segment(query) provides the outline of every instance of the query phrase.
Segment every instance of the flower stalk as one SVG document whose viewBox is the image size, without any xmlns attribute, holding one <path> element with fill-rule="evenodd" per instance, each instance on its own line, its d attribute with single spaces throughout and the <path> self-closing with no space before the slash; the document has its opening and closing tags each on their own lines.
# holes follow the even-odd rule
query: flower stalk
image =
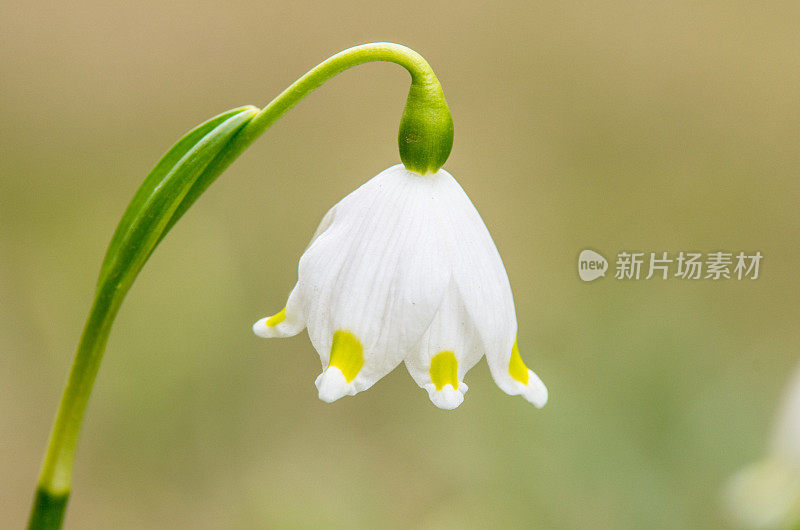
<svg viewBox="0 0 800 530">
<path fill-rule="evenodd" d="M 409 48 L 391 43 L 373 43 L 350 48 L 327 59 L 296 81 L 261 110 L 250 106 L 234 109 L 209 120 L 188 133 L 171 148 L 146 178 L 128 206 L 112 238 L 100 271 L 95 298 L 84 328 L 51 432 L 28 525 L 29 529 L 53 529 L 61 527 L 71 488 L 74 459 L 82 422 L 93 384 L 99 369 L 112 325 L 125 296 L 154 249 L 179 219 L 226 168 L 251 144 L 276 121 L 310 93 L 332 77 L 354 66 L 373 61 L 394 62 L 411 73 L 411 87 L 401 121 L 398 138 L 401 159 L 407 168 L 421 174 L 435 172 L 444 164 L 452 148 L 453 124 L 439 81 L 424 58 Z"/>
</svg>

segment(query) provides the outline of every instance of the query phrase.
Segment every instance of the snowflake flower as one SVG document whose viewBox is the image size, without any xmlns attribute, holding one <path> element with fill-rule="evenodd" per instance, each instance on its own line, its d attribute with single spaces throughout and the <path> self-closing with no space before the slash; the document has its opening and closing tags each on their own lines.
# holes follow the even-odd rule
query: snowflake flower
<svg viewBox="0 0 800 530">
<path fill-rule="evenodd" d="M 478 212 L 454 178 L 443 169 L 423 177 L 399 164 L 380 173 L 340 201 L 324 217 L 299 263 L 298 281 L 281 312 L 253 324 L 253 332 L 266 338 L 294 336 L 307 327 L 310 339 L 320 356 L 323 372 L 315 381 L 321 400 L 328 402 L 364 391 L 404 361 L 410 374 L 438 408 L 453 409 L 461 404 L 468 388 L 463 377 L 485 354 L 494 380 L 505 393 L 522 396 L 540 409 L 549 398 L 545 385 L 522 361 L 516 342 L 517 326 L 514 304 L 507 274 L 494 243 Z"/>
</svg>

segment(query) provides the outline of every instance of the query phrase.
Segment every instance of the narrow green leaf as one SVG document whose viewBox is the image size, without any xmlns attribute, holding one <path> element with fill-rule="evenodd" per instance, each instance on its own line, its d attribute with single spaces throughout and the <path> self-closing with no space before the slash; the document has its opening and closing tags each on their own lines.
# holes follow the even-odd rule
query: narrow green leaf
<svg viewBox="0 0 800 530">
<path fill-rule="evenodd" d="M 148 258 L 176 209 L 198 178 L 208 166 L 225 148 L 230 140 L 258 111 L 252 107 L 244 107 L 218 116 L 187 134 L 169 151 L 144 181 L 122 218 L 109 247 L 101 272 L 98 286 L 110 281 L 116 282 L 124 293 Z"/>
<path fill-rule="evenodd" d="M 225 121 L 245 111 L 258 110 L 254 107 L 247 106 L 232 109 L 212 118 L 193 129 L 182 138 L 171 148 L 166 153 L 147 176 L 135 194 L 125 211 L 117 227 L 107 250 L 98 279 L 98 286 L 107 280 L 109 269 L 121 243 L 127 236 L 136 217 L 140 215 L 143 206 L 165 177 L 187 153 L 191 149 L 208 134 Z"/>
<path fill-rule="evenodd" d="M 174 225 L 182 216 L 206 190 L 221 174 L 234 159 L 238 152 L 232 158 L 230 153 L 223 151 L 218 154 L 217 158 L 208 165 L 206 169 L 196 180 L 174 212 L 161 235 L 159 240 L 156 244 L 156 247 Z"/>
</svg>

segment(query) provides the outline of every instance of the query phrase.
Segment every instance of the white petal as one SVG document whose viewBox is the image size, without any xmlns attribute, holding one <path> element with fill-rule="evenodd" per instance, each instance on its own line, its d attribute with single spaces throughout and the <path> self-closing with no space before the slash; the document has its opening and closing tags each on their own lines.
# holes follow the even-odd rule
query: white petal
<svg viewBox="0 0 800 530">
<path fill-rule="evenodd" d="M 730 512 L 748 528 L 770 529 L 795 528 L 800 518 L 800 472 L 793 462 L 785 460 L 778 456 L 772 456 L 750 465 L 733 477 L 725 487 L 725 498 Z"/>
<path fill-rule="evenodd" d="M 800 517 L 800 367 L 798 367 L 788 386 L 778 413 L 771 442 L 767 456 L 743 469 L 730 480 L 726 488 L 726 498 L 730 512 L 736 516 L 745 526 L 752 528 L 796 528 Z"/>
<path fill-rule="evenodd" d="M 323 217 L 311 239 L 308 246 L 314 243 L 318 237 L 328 229 L 332 223 L 335 216 L 336 208 L 335 206 L 330 208 Z"/>
<path fill-rule="evenodd" d="M 486 351 L 487 358 L 493 378 L 500 389 L 510 395 L 520 395 L 539 409 L 547 403 L 549 396 L 547 388 L 537 374 L 525 366 L 515 342 L 507 355 L 497 351 Z"/>
<path fill-rule="evenodd" d="M 354 379 L 343 385 L 337 374 L 323 376 L 317 381 L 321 392 L 331 384 L 341 388 L 324 396 L 348 395 L 367 389 L 399 364 L 430 324 L 441 301 L 449 273 L 448 266 L 438 247 L 438 217 L 435 210 L 439 189 L 437 180 L 415 174 L 398 165 L 388 169 L 369 181 L 338 203 L 331 224 L 309 247 L 299 262 L 299 284 L 305 306 L 309 335 L 321 358 L 323 371 L 328 368 L 333 337 L 337 331 L 346 331 L 357 339 L 363 349 L 363 364 Z"/>
<path fill-rule="evenodd" d="M 546 404 L 549 398 L 549 394 L 548 389 L 536 373 L 527 368 L 528 378 L 527 384 L 514 380 L 513 383 L 513 391 L 505 391 L 511 395 L 520 395 L 539 409 L 543 408 Z"/>
<path fill-rule="evenodd" d="M 252 327 L 254 334 L 264 338 L 283 338 L 293 336 L 301 332 L 306 326 L 303 305 L 300 300 L 300 290 L 296 284 L 289 296 L 285 308 L 274 315 L 260 319 Z M 311 240 L 309 246 L 330 226 L 335 214 L 335 207 L 329 210 L 322 219 Z"/>
<path fill-rule="evenodd" d="M 772 452 L 794 463 L 800 476 L 800 366 L 798 366 L 788 386 L 780 407 L 772 439 Z"/>
<path fill-rule="evenodd" d="M 301 332 L 306 326 L 304 315 L 303 305 L 300 299 L 300 291 L 296 284 L 290 294 L 285 307 L 282 311 L 270 317 L 263 318 L 257 321 L 253 326 L 253 332 L 257 335 L 264 338 L 281 338 L 293 336 Z"/>
<path fill-rule="evenodd" d="M 452 235 L 450 252 L 454 278 L 466 311 L 474 323 L 483 346 L 492 375 L 498 386 L 505 392 L 512 395 L 521 395 L 538 407 L 542 407 L 547 401 L 547 389 L 536 374 L 529 370 L 527 378 L 522 377 L 514 378 L 509 370 L 512 350 L 516 340 L 517 324 L 513 298 L 506 271 L 496 247 L 483 221 L 469 198 L 453 177 L 441 169 L 437 175 L 444 174 L 447 188 L 448 207 L 440 209 L 445 224 L 450 226 L 443 231 Z"/>
<path fill-rule="evenodd" d="M 439 309 L 430 326 L 412 353 L 405 360 L 405 364 L 410 374 L 421 388 L 426 389 L 432 402 L 439 408 L 452 409 L 460 405 L 468 388 L 463 380 L 467 372 L 479 361 L 483 354 L 473 323 L 464 308 L 454 281 L 451 279 Z M 444 366 L 446 372 L 441 371 Z"/>
<path fill-rule="evenodd" d="M 316 378 L 315 384 L 318 390 L 320 399 L 326 402 L 331 403 L 346 395 L 353 395 L 356 393 L 353 385 L 349 385 L 343 373 L 339 368 L 333 366 L 328 368 Z"/>
<path fill-rule="evenodd" d="M 463 404 L 465 392 L 469 389 L 465 383 L 461 382 L 456 390 L 451 384 L 445 385 L 441 390 L 437 390 L 432 382 L 423 386 L 428 392 L 431 402 L 437 407 L 444 410 L 452 410 Z"/>
</svg>

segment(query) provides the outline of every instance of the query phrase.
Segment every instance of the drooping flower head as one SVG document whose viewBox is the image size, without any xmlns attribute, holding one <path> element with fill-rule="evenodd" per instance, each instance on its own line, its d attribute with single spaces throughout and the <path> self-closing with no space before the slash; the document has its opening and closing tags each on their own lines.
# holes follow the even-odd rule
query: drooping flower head
<svg viewBox="0 0 800 530">
<path fill-rule="evenodd" d="M 305 328 L 322 361 L 322 374 L 315 380 L 321 399 L 328 402 L 366 390 L 403 361 L 412 377 L 437 407 L 450 410 L 462 404 L 467 387 L 463 380 L 467 372 L 485 355 L 495 382 L 506 394 L 521 395 L 540 409 L 548 399 L 547 389 L 537 375 L 523 364 L 517 345 L 517 322 L 512 294 L 505 268 L 490 235 L 475 207 L 454 178 L 444 170 L 423 176 L 399 164 L 380 173 L 340 201 L 325 216 L 300 260 L 298 280 L 283 311 L 254 323 L 253 332 L 266 338 L 294 336 Z"/>
</svg>

